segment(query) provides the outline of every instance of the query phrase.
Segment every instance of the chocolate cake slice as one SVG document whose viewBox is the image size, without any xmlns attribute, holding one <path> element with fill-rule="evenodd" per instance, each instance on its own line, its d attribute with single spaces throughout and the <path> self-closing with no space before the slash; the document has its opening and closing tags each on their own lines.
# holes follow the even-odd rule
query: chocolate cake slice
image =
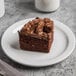
<svg viewBox="0 0 76 76">
<path fill-rule="evenodd" d="M 48 18 L 37 18 L 39 17 L 36 18 L 31 21 L 30 21 L 24 25 L 22 29 L 18 32 L 19 34 L 19 40 L 20 48 L 24 50 L 32 51 L 45 52 L 47 52 L 45 53 L 49 52 L 52 45 L 53 39 L 53 31 L 54 33 L 53 29 L 54 31 L 54 26 L 53 21 Z"/>
</svg>

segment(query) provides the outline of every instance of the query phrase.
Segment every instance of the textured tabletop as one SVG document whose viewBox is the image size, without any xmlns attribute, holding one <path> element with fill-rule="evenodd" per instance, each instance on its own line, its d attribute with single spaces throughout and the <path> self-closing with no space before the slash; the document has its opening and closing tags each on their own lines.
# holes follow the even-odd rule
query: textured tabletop
<svg viewBox="0 0 76 76">
<path fill-rule="evenodd" d="M 5 0 L 5 10 L 6 8 L 5 15 L 1 18 L 0 19 L 0 40 L 1 42 L 1 38 L 4 31 L 10 26 L 14 23 L 20 20 L 32 17 L 50 17 L 58 20 L 62 22 L 68 26 L 74 33 L 76 36 L 76 0 L 61 0 L 61 5 L 59 9 L 55 12 L 51 13 L 43 13 L 36 10 L 34 6 L 34 0 Z M 1 44 L 0 46 L 0 59 L 4 60 L 6 62 L 18 70 L 24 74 L 24 76 L 76 76 L 76 72 L 75 74 L 76 70 L 76 48 L 75 48 L 73 53 L 65 60 L 57 64 L 51 66 L 40 68 L 36 68 L 24 66 L 17 63 L 16 63 L 7 57 L 3 52 L 1 48 Z"/>
</svg>

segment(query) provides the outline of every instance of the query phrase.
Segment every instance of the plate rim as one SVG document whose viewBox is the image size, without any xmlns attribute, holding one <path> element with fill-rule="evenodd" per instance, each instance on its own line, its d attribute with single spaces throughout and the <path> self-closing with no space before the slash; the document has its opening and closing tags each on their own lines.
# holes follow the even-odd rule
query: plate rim
<svg viewBox="0 0 76 76">
<path fill-rule="evenodd" d="M 1 38 L 1 46 L 3 50 L 2 50 L 9 58 L 18 63 L 23 65 L 31 66 L 31 67 L 44 67 L 44 66 L 49 66 L 49 65 L 52 65 L 60 62 L 67 58 L 72 53 L 75 47 L 75 36 L 74 33 L 72 31 L 68 26 L 59 21 L 51 18 L 49 18 L 56 22 L 55 23 L 58 23 L 65 26 L 62 26 L 60 28 L 64 27 L 65 28 L 68 29 L 67 31 L 70 31 L 70 34 L 68 34 L 69 35 L 71 34 L 72 36 L 69 39 L 72 39 L 71 43 L 73 43 L 73 45 L 72 44 L 71 51 L 70 52 L 68 52 L 68 55 L 65 56 L 65 54 L 63 53 L 63 57 L 61 55 L 54 59 L 52 59 L 52 63 L 44 64 L 43 65 L 37 65 L 37 64 L 28 64 L 18 61 L 16 59 L 13 59 L 11 56 L 8 55 L 5 51 L 4 46 L 3 46 L 3 38 L 7 30 L 9 29 L 15 25 L 16 25 L 17 23 L 22 22 L 22 21 L 31 20 L 35 18 L 28 18 L 28 19 L 21 20 L 16 22 L 10 26 L 4 32 Z M 54 60 L 58 59 L 57 61 Z M 60 25 L 57 25 L 57 26 L 60 26 Z M 67 54 L 67 51 L 66 51 L 66 54 Z M 72 41 L 74 41 L 72 42 Z M 59 58 L 61 58 L 59 59 Z M 67 35 L 67 34 L 66 34 Z M 73 38 L 73 39 L 72 38 Z M 65 56 L 65 57 L 64 56 Z"/>
</svg>

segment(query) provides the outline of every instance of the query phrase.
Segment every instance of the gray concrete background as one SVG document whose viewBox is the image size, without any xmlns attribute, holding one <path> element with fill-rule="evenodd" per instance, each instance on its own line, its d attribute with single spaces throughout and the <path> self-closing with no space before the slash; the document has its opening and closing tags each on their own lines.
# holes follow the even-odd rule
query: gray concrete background
<svg viewBox="0 0 76 76">
<path fill-rule="evenodd" d="M 55 12 L 51 13 L 42 13 L 36 10 L 34 6 L 34 0 L 5 0 L 5 10 L 6 8 L 5 15 L 1 18 L 0 19 L 0 41 L 2 36 L 2 35 L 5 30 L 14 23 L 20 20 L 32 17 L 50 17 L 58 20 L 62 22 L 68 26 L 74 33 L 76 36 L 76 0 L 61 0 L 61 5 L 59 9 Z M 1 44 L 0 46 L 0 59 L 4 60 L 6 62 L 18 70 L 24 74 L 24 76 L 76 76 L 76 72 L 75 74 L 76 70 L 76 48 L 75 48 L 73 53 L 65 60 L 57 64 L 51 66 L 40 68 L 36 68 L 24 66 L 17 63 L 16 63 L 7 57 L 3 52 L 1 48 Z"/>
</svg>

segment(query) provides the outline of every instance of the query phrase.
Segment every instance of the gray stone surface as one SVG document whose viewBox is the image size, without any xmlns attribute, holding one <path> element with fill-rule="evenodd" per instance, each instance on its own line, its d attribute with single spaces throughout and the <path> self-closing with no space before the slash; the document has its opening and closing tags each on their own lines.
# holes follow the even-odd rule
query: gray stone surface
<svg viewBox="0 0 76 76">
<path fill-rule="evenodd" d="M 0 19 L 0 41 L 2 36 L 2 35 L 5 30 L 14 23 L 20 20 L 32 17 L 38 17 L 36 16 L 43 17 L 50 17 L 58 20 L 62 22 L 71 28 L 75 35 L 76 35 L 76 0 L 61 0 L 61 5 L 59 9 L 55 12 L 51 13 L 43 13 L 36 10 L 34 6 L 34 0 L 5 0 L 5 6 L 6 10 L 5 15 L 1 18 Z M 17 63 L 16 63 L 8 58 L 3 52 L 1 48 L 1 44 L 0 47 L 0 59 L 4 60 L 6 62 L 12 66 L 17 69 L 25 75 L 23 76 L 76 76 L 76 47 L 73 53 L 65 60 L 57 64 L 51 66 L 40 68 L 36 68 L 24 66 Z"/>
</svg>

